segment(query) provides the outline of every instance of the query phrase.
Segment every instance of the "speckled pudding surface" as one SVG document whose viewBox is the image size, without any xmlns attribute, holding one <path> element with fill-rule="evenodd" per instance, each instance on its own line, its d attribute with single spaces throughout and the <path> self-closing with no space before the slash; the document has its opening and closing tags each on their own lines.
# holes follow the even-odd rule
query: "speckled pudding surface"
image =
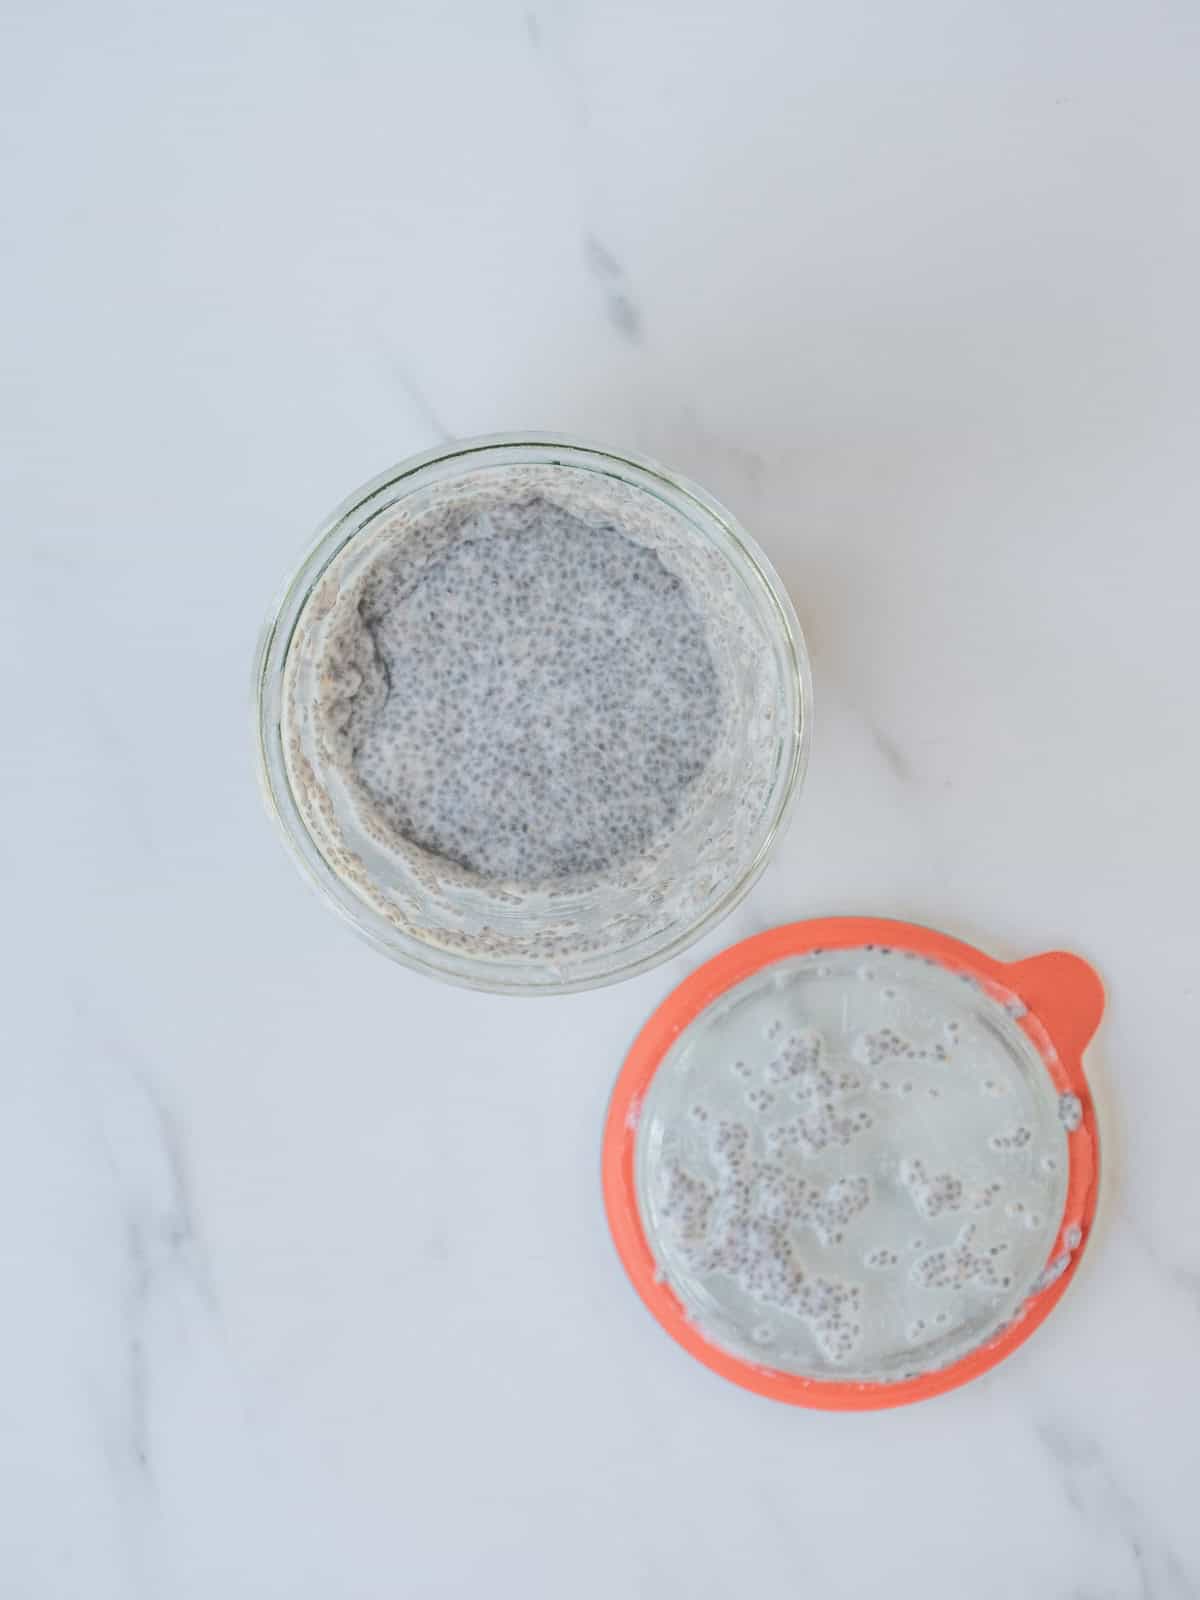
<svg viewBox="0 0 1200 1600">
<path fill-rule="evenodd" d="M 536 494 L 474 512 L 449 507 L 438 515 L 447 542 L 435 557 L 416 566 L 404 541 L 386 545 L 342 606 L 321 663 L 322 713 L 329 749 L 359 803 L 398 846 L 415 844 L 485 879 L 536 885 L 586 877 L 624 864 L 665 833 L 708 763 L 718 734 L 721 695 L 702 620 L 682 583 L 653 552 L 610 526 L 593 526 Z"/>
<path fill-rule="evenodd" d="M 300 820 L 345 908 L 386 944 L 394 935 L 463 963 L 480 962 L 561 985 L 588 981 L 632 952 L 637 960 L 712 913 L 755 873 L 800 769 L 802 702 L 799 635 L 785 598 L 708 502 L 627 462 L 645 483 L 574 462 L 589 452 L 562 450 L 568 461 L 508 460 L 499 447 L 439 460 L 352 529 L 320 570 L 297 613 L 283 668 L 280 727 L 287 783 Z"/>
</svg>

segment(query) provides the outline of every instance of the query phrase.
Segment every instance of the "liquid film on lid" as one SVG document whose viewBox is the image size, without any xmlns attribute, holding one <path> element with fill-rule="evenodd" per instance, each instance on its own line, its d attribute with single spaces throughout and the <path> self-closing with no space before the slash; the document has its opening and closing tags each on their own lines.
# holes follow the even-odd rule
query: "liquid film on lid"
<svg viewBox="0 0 1200 1600">
<path fill-rule="evenodd" d="M 1018 1316 L 1026 1299 L 1042 1286 L 1067 1195 L 1067 1136 L 1077 1122 L 1012 1012 L 967 978 L 904 952 L 859 949 L 813 953 L 777 961 L 720 997 L 685 1030 L 660 1064 L 643 1100 L 634 1153 L 638 1211 L 659 1271 L 705 1339 L 742 1359 L 813 1379 L 887 1383 L 939 1370 L 986 1343 Z"/>
</svg>

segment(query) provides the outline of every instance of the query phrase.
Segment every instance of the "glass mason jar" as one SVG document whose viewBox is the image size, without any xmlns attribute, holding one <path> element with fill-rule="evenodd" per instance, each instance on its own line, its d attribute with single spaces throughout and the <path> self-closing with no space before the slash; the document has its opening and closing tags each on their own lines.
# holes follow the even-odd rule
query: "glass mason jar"
<svg viewBox="0 0 1200 1600">
<path fill-rule="evenodd" d="M 728 512 L 702 490 L 653 463 L 546 434 L 494 436 L 458 442 L 412 458 L 364 485 L 327 519 L 289 583 L 263 635 L 256 663 L 256 731 L 260 776 L 269 810 L 299 866 L 328 902 L 377 948 L 418 971 L 469 987 L 514 994 L 556 994 L 603 985 L 637 974 L 682 951 L 728 913 L 755 883 L 780 835 L 802 782 L 810 742 L 811 680 L 805 644 L 791 602 L 761 550 Z M 594 527 L 607 527 L 653 549 L 700 616 L 720 689 L 720 715 L 710 755 L 674 825 L 632 859 L 588 876 L 536 884 L 480 877 L 374 825 L 331 758 L 322 727 L 322 653 L 333 616 L 382 548 L 396 550 L 449 508 L 480 506 L 533 494 Z"/>
</svg>

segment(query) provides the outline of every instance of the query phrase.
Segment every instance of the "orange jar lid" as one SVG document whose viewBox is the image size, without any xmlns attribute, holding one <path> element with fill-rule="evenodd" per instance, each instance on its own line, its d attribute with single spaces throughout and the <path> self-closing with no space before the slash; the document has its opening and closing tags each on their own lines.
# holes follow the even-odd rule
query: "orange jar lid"
<svg viewBox="0 0 1200 1600">
<path fill-rule="evenodd" d="M 758 1394 L 816 1408 L 862 1410 L 903 1404 L 944 1392 L 988 1370 L 1028 1338 L 1064 1293 L 1088 1239 L 1096 1203 L 1099 1144 L 1081 1057 L 1104 1010 L 1101 980 L 1079 957 L 1059 952 L 1005 964 L 945 935 L 909 924 L 869 919 L 831 919 L 783 926 L 728 948 L 682 983 L 655 1012 L 630 1050 L 612 1096 L 603 1149 L 604 1198 L 616 1247 L 638 1293 L 665 1330 L 711 1369 Z"/>
</svg>

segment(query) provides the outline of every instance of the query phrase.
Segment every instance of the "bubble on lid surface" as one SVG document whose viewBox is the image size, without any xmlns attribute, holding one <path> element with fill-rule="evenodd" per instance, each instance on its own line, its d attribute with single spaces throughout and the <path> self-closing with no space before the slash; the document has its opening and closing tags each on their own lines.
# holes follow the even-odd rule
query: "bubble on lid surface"
<svg viewBox="0 0 1200 1600">
<path fill-rule="evenodd" d="M 1064 1252 L 1050 1262 L 1035 1282 L 1035 1292 L 1039 1292 L 1055 1283 L 1063 1275 L 1070 1263 L 1070 1252 Z"/>
<path fill-rule="evenodd" d="M 1065 1093 L 1059 1099 L 1059 1116 L 1062 1123 L 1069 1133 L 1074 1132 L 1081 1126 L 1083 1119 L 1083 1108 L 1079 1097 L 1073 1093 Z"/>
</svg>

